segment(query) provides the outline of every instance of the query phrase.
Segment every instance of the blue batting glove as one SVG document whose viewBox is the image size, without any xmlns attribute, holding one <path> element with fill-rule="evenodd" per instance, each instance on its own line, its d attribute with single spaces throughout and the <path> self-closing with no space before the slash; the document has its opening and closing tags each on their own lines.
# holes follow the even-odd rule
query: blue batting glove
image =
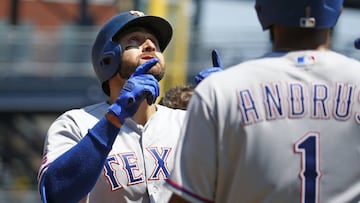
<svg viewBox="0 0 360 203">
<path fill-rule="evenodd" d="M 197 86 L 200 82 L 211 74 L 215 72 L 218 72 L 223 70 L 222 67 L 222 65 L 218 51 L 215 48 L 212 52 L 212 59 L 213 67 L 208 68 L 203 70 L 196 75 L 194 79 Z"/>
<path fill-rule="evenodd" d="M 160 91 L 159 83 L 158 82 L 153 75 L 145 73 L 158 62 L 158 58 L 153 58 L 145 63 L 140 65 L 136 70 L 130 77 L 124 85 L 121 91 L 119 96 L 113 104 L 109 107 L 109 111 L 117 115 L 123 125 L 126 118 L 131 117 L 135 114 L 139 106 L 144 99 L 147 99 L 147 103 L 150 105 L 154 103 L 159 95 Z"/>
</svg>

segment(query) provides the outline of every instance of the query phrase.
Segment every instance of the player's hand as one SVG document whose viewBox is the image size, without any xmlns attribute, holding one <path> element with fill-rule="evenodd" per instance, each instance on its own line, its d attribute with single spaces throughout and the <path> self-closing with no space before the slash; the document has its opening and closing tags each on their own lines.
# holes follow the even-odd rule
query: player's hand
<svg viewBox="0 0 360 203">
<path fill-rule="evenodd" d="M 218 51 L 215 48 L 212 52 L 212 59 L 213 67 L 208 68 L 203 70 L 194 77 L 196 85 L 200 83 L 200 82 L 211 74 L 215 72 L 218 72 L 223 70 L 222 65 Z"/>
<path fill-rule="evenodd" d="M 122 124 L 124 123 L 125 119 L 134 115 L 142 101 L 146 99 L 148 104 L 150 105 L 154 103 L 159 95 L 160 89 L 158 81 L 156 80 L 154 76 L 150 74 L 146 74 L 147 71 L 158 62 L 158 58 L 154 58 L 140 65 L 136 70 L 130 77 L 124 85 L 121 91 L 119 96 L 113 104 L 108 109 L 117 116 Z"/>
</svg>

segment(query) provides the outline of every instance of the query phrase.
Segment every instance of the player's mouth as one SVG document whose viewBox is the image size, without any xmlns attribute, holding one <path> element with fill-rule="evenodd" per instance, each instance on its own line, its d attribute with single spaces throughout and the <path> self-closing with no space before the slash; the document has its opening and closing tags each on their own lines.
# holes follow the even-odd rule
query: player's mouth
<svg viewBox="0 0 360 203">
<path fill-rule="evenodd" d="M 152 55 L 145 55 L 140 58 L 144 60 L 149 60 L 155 57 Z"/>
</svg>

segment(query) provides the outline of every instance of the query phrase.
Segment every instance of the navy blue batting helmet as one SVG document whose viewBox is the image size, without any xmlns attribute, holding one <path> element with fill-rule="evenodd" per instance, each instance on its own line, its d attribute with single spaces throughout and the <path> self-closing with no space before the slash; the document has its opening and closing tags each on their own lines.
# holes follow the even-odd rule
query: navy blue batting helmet
<svg viewBox="0 0 360 203">
<path fill-rule="evenodd" d="M 172 35 L 172 28 L 169 22 L 162 18 L 155 16 L 145 15 L 141 12 L 137 11 L 130 11 L 128 12 L 124 12 L 117 15 L 112 18 L 100 29 L 92 48 L 92 64 L 95 72 L 104 92 L 109 96 L 109 88 L 107 82 L 118 70 L 121 62 L 122 52 L 122 48 L 114 39 L 114 37 L 131 27 L 142 27 L 151 31 L 155 36 L 159 42 L 160 51 L 164 51 L 171 39 Z"/>
<path fill-rule="evenodd" d="M 322 28 L 329 28 L 333 27 L 336 23 L 341 12 L 342 8 L 343 0 L 256 0 L 256 3 L 255 7 L 258 17 L 264 31 L 272 25 L 279 25 L 292 27 L 313 28 L 319 29 Z"/>
</svg>

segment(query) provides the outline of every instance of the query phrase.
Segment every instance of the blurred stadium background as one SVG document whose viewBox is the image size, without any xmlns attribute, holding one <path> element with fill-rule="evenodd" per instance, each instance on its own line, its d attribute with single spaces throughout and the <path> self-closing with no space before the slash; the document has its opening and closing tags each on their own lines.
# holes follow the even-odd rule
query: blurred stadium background
<svg viewBox="0 0 360 203">
<path fill-rule="evenodd" d="M 92 69 L 90 54 L 92 44 L 100 25 L 117 12 L 134 9 L 165 17 L 171 22 L 174 28 L 174 37 L 166 51 L 167 65 L 167 75 L 161 83 L 162 93 L 172 86 L 184 83 L 193 83 L 193 76 L 204 68 L 211 66 L 211 50 L 215 48 L 219 50 L 223 64 L 227 67 L 247 59 L 257 57 L 270 50 L 271 46 L 267 32 L 262 32 L 253 8 L 254 0 L 0 0 L 0 202 L 32 203 L 40 202 L 37 191 L 37 172 L 41 159 L 43 141 L 47 128 L 58 115 L 71 108 L 78 108 L 106 99 L 99 86 Z M 353 41 L 360 36 L 360 0 L 345 0 L 345 8 L 343 14 L 334 30 L 333 49 L 360 60 L 360 50 L 354 50 Z"/>
</svg>

